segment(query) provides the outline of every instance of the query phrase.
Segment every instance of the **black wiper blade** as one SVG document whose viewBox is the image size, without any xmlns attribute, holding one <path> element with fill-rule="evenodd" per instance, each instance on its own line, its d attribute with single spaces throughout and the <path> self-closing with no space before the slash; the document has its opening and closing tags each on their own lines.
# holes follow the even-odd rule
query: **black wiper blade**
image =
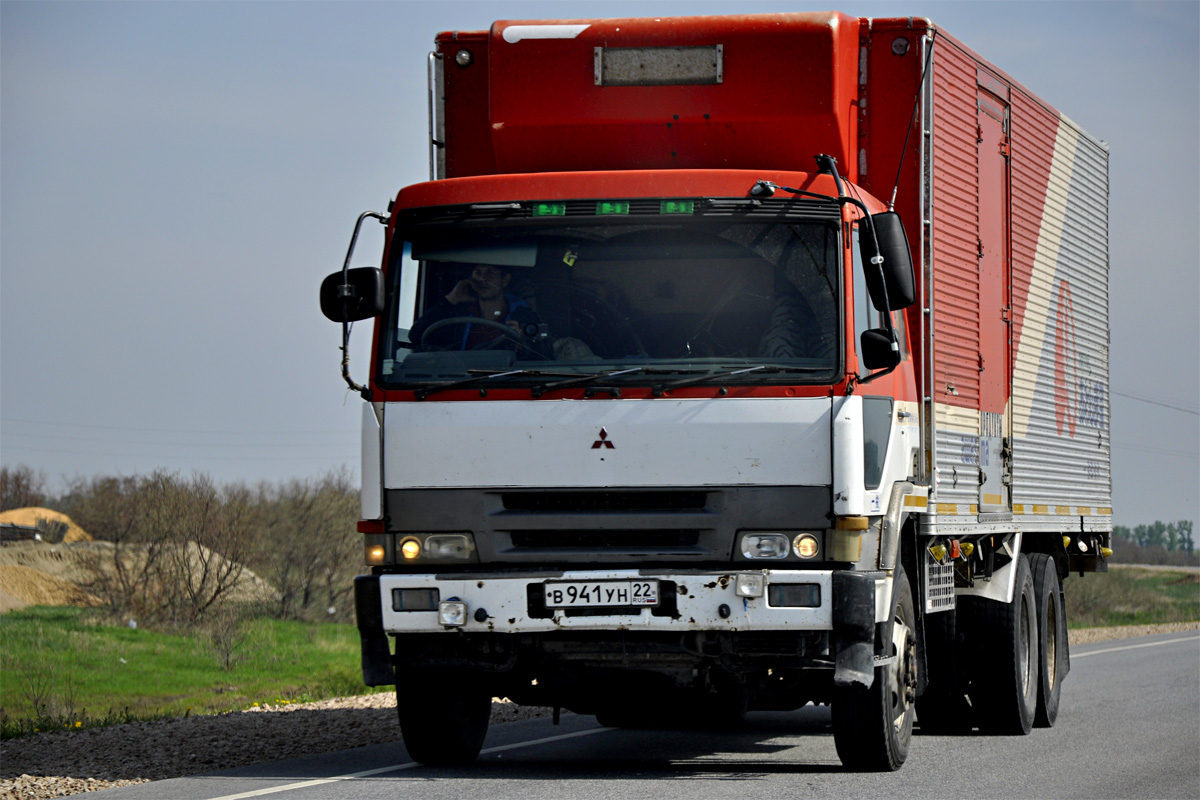
<svg viewBox="0 0 1200 800">
<path fill-rule="evenodd" d="M 767 368 L 764 364 L 758 366 L 723 372 L 711 372 L 656 385 L 652 388 L 652 392 L 655 397 L 661 397 L 667 390 L 700 383 L 712 380 L 763 370 Z"/>
<path fill-rule="evenodd" d="M 548 376 L 556 376 L 564 373 L 549 373 L 538 370 L 519 369 L 506 371 L 494 370 L 488 370 L 469 378 L 462 379 L 445 383 L 429 383 L 418 386 L 414 393 L 417 400 L 422 400 L 431 395 L 439 392 L 476 384 L 490 380 L 521 375 Z M 473 373 L 481 371 L 475 370 L 469 370 Z"/>
<path fill-rule="evenodd" d="M 655 397 L 661 397 L 667 391 L 672 389 L 755 372 L 764 371 L 768 373 L 789 372 L 796 372 L 807 373 L 828 371 L 824 368 L 775 366 L 767 365 L 758 365 L 735 370 L 709 372 L 702 375 L 694 376 L 652 386 L 652 392 Z"/>
<path fill-rule="evenodd" d="M 648 367 L 639 367 L 632 368 L 611 372 L 590 374 L 551 383 L 537 385 L 532 388 L 531 393 L 535 399 L 552 390 L 590 384 L 603 379 L 647 371 Z"/>
</svg>

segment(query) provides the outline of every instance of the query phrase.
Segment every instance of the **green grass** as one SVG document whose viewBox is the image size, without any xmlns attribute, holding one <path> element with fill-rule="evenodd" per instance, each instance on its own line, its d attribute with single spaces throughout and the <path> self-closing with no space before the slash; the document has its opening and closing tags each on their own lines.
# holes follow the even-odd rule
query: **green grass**
<svg viewBox="0 0 1200 800">
<path fill-rule="evenodd" d="M 1135 566 L 1123 566 L 1111 569 L 1108 573 L 1088 573 L 1082 578 L 1074 574 L 1065 583 L 1068 622 L 1071 628 L 1200 621 L 1200 573 L 1142 569 Z"/>
<path fill-rule="evenodd" d="M 258 704 L 307 701 L 367 692 L 361 680 L 359 638 L 355 627 L 347 624 L 287 622 L 263 618 L 249 621 L 234 630 L 228 670 L 224 654 L 207 635 L 176 635 L 107 624 L 97 611 L 70 607 L 29 607 L 0 616 L 0 735 L 4 738 L 52 729 L 94 726 L 118 722 L 243 709 Z"/>
</svg>

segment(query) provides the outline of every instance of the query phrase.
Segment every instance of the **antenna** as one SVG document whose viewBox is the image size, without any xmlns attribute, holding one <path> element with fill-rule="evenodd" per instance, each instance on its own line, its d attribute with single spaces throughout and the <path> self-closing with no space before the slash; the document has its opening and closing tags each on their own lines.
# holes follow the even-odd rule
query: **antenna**
<svg viewBox="0 0 1200 800">
<path fill-rule="evenodd" d="M 894 205 L 898 190 L 898 186 L 903 165 L 907 152 L 907 147 L 911 131 L 916 121 L 921 93 L 924 86 L 929 69 L 938 31 L 934 29 L 926 57 L 926 61 L 923 67 L 921 77 L 914 100 L 912 115 L 902 151 L 892 194 L 888 204 L 888 211 L 894 210 Z"/>
</svg>

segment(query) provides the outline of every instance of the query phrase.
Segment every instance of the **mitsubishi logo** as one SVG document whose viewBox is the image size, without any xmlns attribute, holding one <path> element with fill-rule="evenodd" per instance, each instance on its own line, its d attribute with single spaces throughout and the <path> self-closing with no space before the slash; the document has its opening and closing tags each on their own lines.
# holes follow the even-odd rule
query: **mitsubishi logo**
<svg viewBox="0 0 1200 800">
<path fill-rule="evenodd" d="M 603 426 L 599 434 L 599 439 L 594 442 L 591 449 L 599 449 L 603 448 L 610 449 L 615 449 L 615 446 L 612 442 L 608 441 L 608 434 Z"/>
</svg>

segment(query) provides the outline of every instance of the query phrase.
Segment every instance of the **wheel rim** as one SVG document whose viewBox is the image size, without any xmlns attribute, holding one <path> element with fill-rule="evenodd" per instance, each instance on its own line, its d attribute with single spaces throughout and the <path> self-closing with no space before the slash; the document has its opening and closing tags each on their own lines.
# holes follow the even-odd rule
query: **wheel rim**
<svg viewBox="0 0 1200 800">
<path fill-rule="evenodd" d="M 1018 655 L 1019 659 L 1019 673 L 1021 680 L 1022 694 L 1028 694 L 1030 683 L 1032 663 L 1031 653 L 1036 652 L 1036 645 L 1031 639 L 1033 628 L 1029 623 L 1030 610 L 1029 599 L 1026 595 L 1022 593 L 1019 617 L 1019 629 L 1018 633 L 1019 639 Z"/>
<path fill-rule="evenodd" d="M 1053 689 L 1057 681 L 1056 666 L 1057 622 L 1057 604 L 1052 594 L 1047 601 L 1045 660 L 1048 686 Z"/>
<path fill-rule="evenodd" d="M 889 706 L 891 710 L 892 724 L 896 734 L 900 734 L 915 702 L 916 691 L 915 646 L 909 627 L 901 617 L 894 618 L 892 641 L 896 658 L 889 671 Z"/>
</svg>

